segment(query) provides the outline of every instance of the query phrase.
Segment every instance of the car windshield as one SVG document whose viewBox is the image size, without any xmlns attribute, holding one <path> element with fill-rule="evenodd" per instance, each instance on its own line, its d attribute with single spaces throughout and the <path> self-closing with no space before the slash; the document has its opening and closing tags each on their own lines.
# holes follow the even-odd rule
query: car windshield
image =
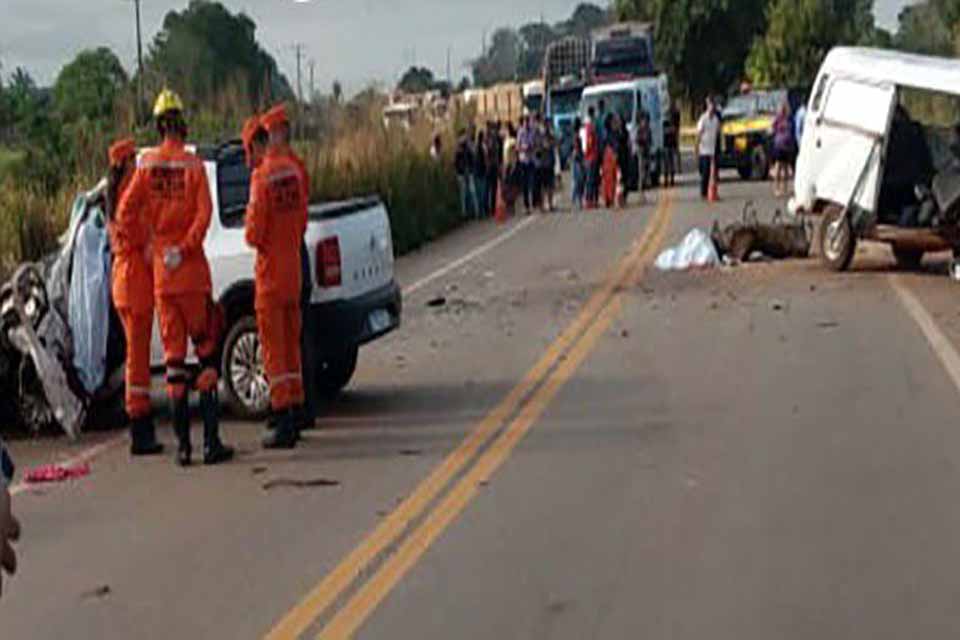
<svg viewBox="0 0 960 640">
<path fill-rule="evenodd" d="M 581 94 L 581 90 L 569 90 L 565 91 L 557 91 L 552 93 L 550 108 L 553 114 L 570 114 L 577 113 L 579 109 Z"/>
<path fill-rule="evenodd" d="M 524 101 L 524 106 L 532 113 L 536 113 L 541 111 L 543 103 L 543 95 L 538 93 L 525 96 Z"/>
<path fill-rule="evenodd" d="M 765 92 L 758 94 L 757 107 L 757 112 L 764 114 L 776 114 L 780 108 L 787 100 L 787 93 L 784 91 L 773 91 L 771 92 Z"/>
<path fill-rule="evenodd" d="M 586 114 L 591 105 L 599 117 L 601 113 L 600 102 L 604 101 L 604 114 L 615 113 L 628 122 L 634 122 L 634 92 L 629 90 L 621 90 L 602 93 L 596 93 L 589 96 L 584 96 L 581 105 L 582 113 Z"/>
<path fill-rule="evenodd" d="M 747 94 L 733 97 L 723 110 L 722 114 L 725 119 L 737 118 L 751 115 L 757 111 L 757 96 L 754 94 Z"/>
</svg>

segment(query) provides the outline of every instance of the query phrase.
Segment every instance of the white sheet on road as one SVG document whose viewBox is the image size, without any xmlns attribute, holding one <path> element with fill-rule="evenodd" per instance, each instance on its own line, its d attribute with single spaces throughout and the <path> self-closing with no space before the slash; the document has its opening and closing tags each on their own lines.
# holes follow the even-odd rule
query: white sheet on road
<svg viewBox="0 0 960 640">
<path fill-rule="evenodd" d="M 715 266 L 720 263 L 719 255 L 709 235 L 700 229 L 695 228 L 690 231 L 679 245 L 670 248 L 662 252 L 658 257 L 655 264 L 657 268 L 664 271 L 679 270 L 686 270 L 692 268 L 702 268 Z"/>
</svg>

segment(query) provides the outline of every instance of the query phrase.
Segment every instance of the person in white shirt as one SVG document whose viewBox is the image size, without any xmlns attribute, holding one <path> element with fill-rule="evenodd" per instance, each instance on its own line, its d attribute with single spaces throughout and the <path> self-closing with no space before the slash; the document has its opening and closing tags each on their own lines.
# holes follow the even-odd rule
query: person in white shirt
<svg viewBox="0 0 960 640">
<path fill-rule="evenodd" d="M 701 180 L 701 197 L 706 198 L 708 194 L 709 183 L 714 157 L 717 151 L 720 128 L 720 120 L 717 114 L 713 98 L 708 97 L 706 101 L 706 107 L 697 124 L 697 138 L 696 147 L 699 158 L 699 168 Z"/>
</svg>

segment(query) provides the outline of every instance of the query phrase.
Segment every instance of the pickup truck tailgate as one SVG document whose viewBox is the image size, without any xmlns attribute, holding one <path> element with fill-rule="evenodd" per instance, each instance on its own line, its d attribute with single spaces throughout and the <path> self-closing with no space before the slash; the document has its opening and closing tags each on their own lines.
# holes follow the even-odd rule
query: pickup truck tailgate
<svg viewBox="0 0 960 640">
<path fill-rule="evenodd" d="M 311 300 L 314 304 L 356 298 L 390 285 L 394 278 L 394 260 L 391 231 L 386 208 L 378 198 L 368 198 L 313 206 L 309 207 L 309 223 L 306 236 L 306 243 L 309 251 L 313 284 Z M 320 244 L 333 242 L 334 237 L 339 251 L 340 284 L 331 286 L 317 281 L 317 260 L 322 258 Z"/>
</svg>

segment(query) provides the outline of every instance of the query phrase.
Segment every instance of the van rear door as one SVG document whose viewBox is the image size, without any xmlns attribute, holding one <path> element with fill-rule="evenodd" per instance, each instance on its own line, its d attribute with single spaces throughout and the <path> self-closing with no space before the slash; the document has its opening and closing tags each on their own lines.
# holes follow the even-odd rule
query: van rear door
<svg viewBox="0 0 960 640">
<path fill-rule="evenodd" d="M 797 165 L 797 176 L 811 178 L 817 200 L 827 200 L 845 206 L 851 202 L 868 211 L 875 211 L 879 188 L 884 147 L 896 95 L 896 87 L 890 84 L 876 84 L 844 77 L 832 78 L 825 76 L 818 81 L 807 122 L 813 124 L 813 130 L 805 132 L 801 152 L 802 161 Z"/>
</svg>

